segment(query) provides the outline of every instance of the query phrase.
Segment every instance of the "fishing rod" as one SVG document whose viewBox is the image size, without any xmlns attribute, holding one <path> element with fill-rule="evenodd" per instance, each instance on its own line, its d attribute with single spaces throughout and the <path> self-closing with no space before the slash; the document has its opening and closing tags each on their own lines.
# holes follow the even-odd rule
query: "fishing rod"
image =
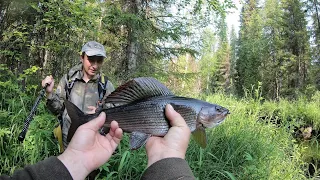
<svg viewBox="0 0 320 180">
<path fill-rule="evenodd" d="M 45 87 L 43 87 L 39 94 L 39 95 L 36 100 L 32 108 L 30 113 L 25 121 L 24 126 L 21 132 L 18 137 L 18 140 L 22 142 L 25 138 L 25 136 L 28 130 L 30 124 L 33 119 L 33 117 L 37 109 L 38 104 L 39 106 L 40 101 L 43 97 L 45 93 L 46 88 L 50 85 L 47 83 L 46 82 Z"/>
</svg>

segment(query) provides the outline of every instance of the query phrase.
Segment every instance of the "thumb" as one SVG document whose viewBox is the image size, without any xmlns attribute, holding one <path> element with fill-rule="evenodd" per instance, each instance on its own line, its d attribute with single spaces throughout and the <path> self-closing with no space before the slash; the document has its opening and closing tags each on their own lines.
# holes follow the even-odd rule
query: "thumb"
<svg viewBox="0 0 320 180">
<path fill-rule="evenodd" d="M 172 105 L 171 104 L 167 104 L 165 110 L 166 117 L 169 119 L 171 126 L 186 127 L 187 127 L 187 125 L 185 121 L 181 115 L 173 109 Z"/>
<path fill-rule="evenodd" d="M 94 106 L 88 106 L 87 108 L 91 110 L 94 109 L 96 109 L 96 107 Z"/>
<path fill-rule="evenodd" d="M 103 125 L 105 123 L 106 115 L 104 112 L 101 112 L 98 117 L 94 119 L 83 125 L 85 129 L 86 128 L 89 128 L 95 130 L 93 131 L 98 131 Z"/>
</svg>

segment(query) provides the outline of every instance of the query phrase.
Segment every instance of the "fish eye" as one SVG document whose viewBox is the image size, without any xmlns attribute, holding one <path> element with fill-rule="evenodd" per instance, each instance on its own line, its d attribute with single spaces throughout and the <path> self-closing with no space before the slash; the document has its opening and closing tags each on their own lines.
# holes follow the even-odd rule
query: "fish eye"
<svg viewBox="0 0 320 180">
<path fill-rule="evenodd" d="M 218 106 L 216 106 L 216 110 L 220 112 L 222 108 Z"/>
</svg>

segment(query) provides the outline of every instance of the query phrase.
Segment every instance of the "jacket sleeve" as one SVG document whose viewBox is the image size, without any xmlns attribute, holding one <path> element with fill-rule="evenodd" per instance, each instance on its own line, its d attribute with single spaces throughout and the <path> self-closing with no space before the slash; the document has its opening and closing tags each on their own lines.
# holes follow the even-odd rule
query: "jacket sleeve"
<svg viewBox="0 0 320 180">
<path fill-rule="evenodd" d="M 107 85 L 107 89 L 103 99 L 104 103 L 106 101 L 105 100 L 109 94 L 111 94 L 115 89 L 112 83 L 110 83 L 112 82 L 108 80 Z M 113 104 L 109 103 L 105 103 L 103 105 L 103 108 L 109 108 L 114 107 Z"/>
<path fill-rule="evenodd" d="M 172 180 L 176 179 L 183 180 L 194 180 L 195 178 L 188 164 L 184 159 L 178 158 L 166 158 L 156 162 L 146 169 L 141 178 L 141 180 L 161 179 L 164 180 Z"/>
<path fill-rule="evenodd" d="M 63 103 L 66 98 L 65 85 L 66 87 L 66 75 L 64 75 L 61 79 L 55 91 L 47 96 L 47 103 L 46 103 L 48 108 L 52 113 L 56 115 L 60 114 L 63 109 L 64 109 L 64 105 Z"/>
<path fill-rule="evenodd" d="M 52 180 L 58 180 L 62 179 L 67 180 L 72 180 L 72 176 L 62 162 L 55 157 L 51 157 L 32 165 L 26 166 L 25 168 L 20 170 L 16 170 L 12 176 L 0 176 L 0 180 Z"/>
</svg>

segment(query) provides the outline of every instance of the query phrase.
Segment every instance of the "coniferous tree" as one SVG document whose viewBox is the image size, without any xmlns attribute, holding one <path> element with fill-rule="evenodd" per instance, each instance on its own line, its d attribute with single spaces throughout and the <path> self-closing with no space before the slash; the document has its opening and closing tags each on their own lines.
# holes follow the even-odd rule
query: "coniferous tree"
<svg viewBox="0 0 320 180">
<path fill-rule="evenodd" d="M 214 33 L 209 29 L 205 29 L 203 33 L 201 38 L 202 44 L 202 48 L 200 52 L 201 57 L 200 62 L 200 73 L 202 77 L 202 88 L 206 94 L 213 93 L 214 89 L 212 89 L 214 85 L 214 83 L 212 79 L 213 76 L 217 71 L 214 60 L 215 58 L 216 47 L 215 46 L 217 41 Z"/>
<path fill-rule="evenodd" d="M 227 30 L 226 15 L 224 14 L 220 14 L 217 25 L 217 32 L 219 41 L 218 42 L 218 48 L 216 54 L 216 60 L 215 62 L 217 67 L 217 71 L 214 76 L 214 79 L 216 83 L 215 88 L 223 90 L 225 92 L 230 92 L 230 46 L 227 37 Z"/>
<path fill-rule="evenodd" d="M 242 9 L 240 21 L 239 43 L 238 53 L 238 58 L 236 63 L 236 67 L 237 73 L 235 85 L 236 85 L 237 92 L 240 96 L 244 95 L 244 90 L 250 90 L 253 88 L 258 88 L 258 82 L 261 81 L 259 70 L 261 63 L 261 54 L 260 54 L 263 49 L 261 38 L 262 40 L 262 31 L 261 20 L 259 12 L 258 1 L 256 0 L 246 0 Z"/>
<path fill-rule="evenodd" d="M 261 52 L 262 56 L 261 73 L 261 79 L 263 83 L 262 86 L 262 92 L 264 97 L 274 99 L 280 99 L 280 89 L 282 85 L 282 77 L 281 58 L 283 54 L 282 49 L 284 45 L 284 41 L 283 41 L 281 36 L 282 30 L 282 21 L 281 17 L 282 13 L 280 6 L 280 0 L 266 0 L 263 10 L 262 17 L 264 21 L 263 28 L 263 43 L 265 48 L 263 52 Z"/>
<path fill-rule="evenodd" d="M 306 86 L 307 86 L 309 78 L 308 75 L 310 68 L 311 60 L 310 56 L 309 39 L 308 33 L 306 27 L 307 23 L 305 17 L 305 11 L 301 8 L 303 8 L 303 4 L 298 0 L 282 0 L 281 2 L 283 10 L 282 21 L 282 27 L 283 29 L 281 35 L 284 41 L 283 46 L 283 55 L 280 61 L 280 65 L 283 70 L 283 82 L 281 87 L 280 87 L 282 95 L 290 97 L 296 97 L 297 93 L 303 91 Z"/>
<path fill-rule="evenodd" d="M 226 16 L 223 14 L 219 14 L 216 25 L 216 30 L 215 34 L 209 30 L 204 31 L 202 37 L 203 49 L 201 53 L 202 57 L 200 61 L 200 71 L 204 78 L 205 89 L 207 93 L 212 93 L 217 91 L 230 92 L 231 87 L 230 86 L 230 46 L 228 42 L 227 35 L 227 31 Z"/>
<path fill-rule="evenodd" d="M 312 82 L 319 91 L 320 89 L 320 2 L 316 0 L 307 0 L 308 4 L 309 14 L 311 18 L 312 22 L 311 30 L 311 39 L 312 39 L 311 43 L 312 43 L 311 49 L 312 53 L 312 57 L 311 72 Z"/>
<path fill-rule="evenodd" d="M 237 53 L 236 55 L 237 47 L 237 37 L 234 26 L 233 25 L 231 29 L 230 42 L 230 82 L 231 92 L 233 93 L 237 92 L 235 90 L 235 83 L 234 85 L 236 74 L 236 65 Z"/>
</svg>

